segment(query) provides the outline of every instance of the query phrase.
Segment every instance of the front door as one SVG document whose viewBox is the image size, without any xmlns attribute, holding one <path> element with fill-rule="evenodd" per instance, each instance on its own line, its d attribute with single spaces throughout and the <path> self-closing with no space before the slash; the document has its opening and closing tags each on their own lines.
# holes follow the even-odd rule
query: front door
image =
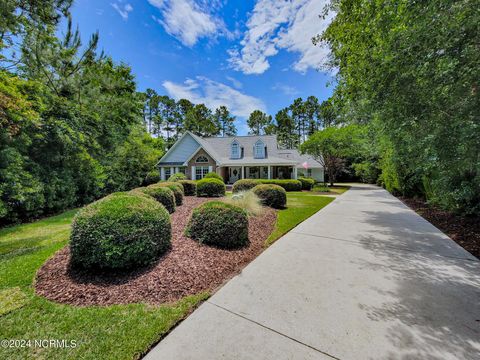
<svg viewBox="0 0 480 360">
<path fill-rule="evenodd" d="M 229 167 L 229 182 L 232 183 L 236 182 L 237 180 L 241 179 L 241 167 Z"/>
</svg>

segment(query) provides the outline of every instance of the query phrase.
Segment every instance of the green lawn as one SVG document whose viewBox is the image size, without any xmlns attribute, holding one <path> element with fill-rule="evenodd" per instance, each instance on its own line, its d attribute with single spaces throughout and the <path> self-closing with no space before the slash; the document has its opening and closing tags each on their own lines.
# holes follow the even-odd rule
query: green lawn
<svg viewBox="0 0 480 360">
<path fill-rule="evenodd" d="M 310 192 L 287 192 L 287 208 L 278 212 L 276 227 L 275 229 L 266 241 L 266 246 L 270 245 L 284 234 L 303 221 L 327 205 L 334 200 L 333 198 L 320 196 L 314 194 Z"/>
<path fill-rule="evenodd" d="M 196 306 L 209 295 L 205 293 L 187 297 L 174 304 L 163 306 L 154 306 L 143 304 L 120 305 L 105 307 L 78 307 L 56 304 L 34 294 L 33 283 L 36 271 L 52 255 L 67 244 L 71 221 L 77 210 L 72 210 L 65 213 L 32 223 L 7 228 L 0 231 L 0 339 L 21 339 L 28 340 L 43 339 L 74 340 L 77 347 L 68 349 L 48 348 L 0 348 L 0 359 L 23 359 L 27 358 L 52 359 L 133 359 L 138 358 L 167 332 L 175 324 L 189 313 Z M 267 241 L 268 246 L 282 235 L 326 205 L 334 199 L 303 192 L 292 192 L 288 195 L 288 208 L 279 211 L 276 228 Z"/>
<path fill-rule="evenodd" d="M 24 359 L 28 358 L 51 359 L 128 359 L 139 358 L 145 351 L 201 301 L 208 297 L 207 293 L 185 298 L 172 305 L 156 307 L 143 304 L 121 305 L 105 307 L 92 307 L 82 308 L 56 304 L 34 294 L 32 283 L 37 269 L 57 250 L 63 247 L 67 242 L 70 230 L 70 223 L 76 211 L 69 211 L 63 214 L 32 223 L 0 230 L 0 339 L 57 339 L 74 340 L 77 344 L 76 348 L 65 349 L 47 348 L 0 348 L 0 359 Z"/>
</svg>

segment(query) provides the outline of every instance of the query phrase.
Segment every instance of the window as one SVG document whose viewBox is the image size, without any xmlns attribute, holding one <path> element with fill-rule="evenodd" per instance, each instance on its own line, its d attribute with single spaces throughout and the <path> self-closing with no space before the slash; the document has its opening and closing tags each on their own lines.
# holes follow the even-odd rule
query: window
<svg viewBox="0 0 480 360">
<path fill-rule="evenodd" d="M 203 179 L 205 175 L 209 172 L 209 167 L 207 166 L 197 166 L 195 170 L 195 179 L 198 180 Z"/>
<path fill-rule="evenodd" d="M 265 147 L 262 141 L 260 140 L 256 142 L 254 146 L 254 158 L 264 158 L 265 156 Z"/>
<path fill-rule="evenodd" d="M 196 161 L 194 162 L 199 163 L 208 163 L 209 161 L 207 157 L 203 155 L 199 155 L 201 156 L 197 157 Z"/>
<path fill-rule="evenodd" d="M 233 142 L 231 145 L 231 157 L 232 159 L 236 159 L 240 158 L 240 147 L 238 143 L 237 142 Z"/>
<path fill-rule="evenodd" d="M 312 177 L 312 169 L 307 169 L 307 175 L 308 177 Z"/>
<path fill-rule="evenodd" d="M 169 167 L 165 168 L 165 179 L 167 179 L 172 175 L 171 173 L 171 169 L 172 168 Z"/>
<path fill-rule="evenodd" d="M 180 167 L 179 170 L 180 173 L 185 174 L 186 174 L 186 167 Z"/>
</svg>

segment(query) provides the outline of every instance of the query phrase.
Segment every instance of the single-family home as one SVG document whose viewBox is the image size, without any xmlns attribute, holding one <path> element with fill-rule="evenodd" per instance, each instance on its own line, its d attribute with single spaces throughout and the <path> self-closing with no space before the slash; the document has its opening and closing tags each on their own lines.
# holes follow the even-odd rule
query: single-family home
<svg viewBox="0 0 480 360">
<path fill-rule="evenodd" d="M 295 179 L 300 176 L 308 176 L 320 181 L 324 181 L 324 170 L 321 164 L 310 156 L 301 154 L 295 149 L 286 149 L 279 146 L 276 135 L 219 137 L 200 137 L 187 131 L 175 143 L 158 162 L 161 179 L 166 180 L 173 174 L 180 172 L 186 174 L 188 179 L 197 180 L 202 179 L 208 172 L 215 172 L 223 177 L 226 183 L 231 184 L 240 179 Z"/>
</svg>

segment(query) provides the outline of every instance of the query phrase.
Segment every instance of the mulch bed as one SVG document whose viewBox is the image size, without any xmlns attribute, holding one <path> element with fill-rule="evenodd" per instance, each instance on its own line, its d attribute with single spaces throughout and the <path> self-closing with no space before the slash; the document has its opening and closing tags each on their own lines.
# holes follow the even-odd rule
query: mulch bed
<svg viewBox="0 0 480 360">
<path fill-rule="evenodd" d="M 122 304 L 144 302 L 152 304 L 158 304 L 176 301 L 185 296 L 213 290 L 237 273 L 263 251 L 265 241 L 275 227 L 276 211 L 267 207 L 264 214 L 249 219 L 249 246 L 238 250 L 224 250 L 200 244 L 184 235 L 184 230 L 194 208 L 211 199 L 191 197 L 185 197 L 184 205 L 177 207 L 176 212 L 172 214 L 172 249 L 154 265 L 147 269 L 142 269 L 134 272 L 109 274 L 80 272 L 73 270 L 69 267 L 70 253 L 68 246 L 58 252 L 44 264 L 37 274 L 35 286 L 37 294 L 56 302 L 80 306 Z"/>
<path fill-rule="evenodd" d="M 422 199 L 400 198 L 403 202 L 435 226 L 444 232 L 453 240 L 473 255 L 480 259 L 480 217 L 467 217 L 454 214 L 434 207 L 426 203 Z"/>
</svg>

